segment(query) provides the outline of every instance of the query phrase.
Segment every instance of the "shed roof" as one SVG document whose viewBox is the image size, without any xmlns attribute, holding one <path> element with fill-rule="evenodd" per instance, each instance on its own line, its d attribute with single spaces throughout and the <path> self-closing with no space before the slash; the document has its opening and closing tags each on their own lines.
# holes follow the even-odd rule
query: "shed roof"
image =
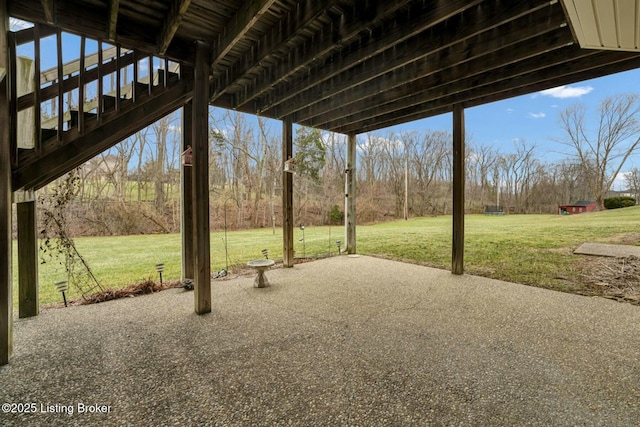
<svg viewBox="0 0 640 427">
<path fill-rule="evenodd" d="M 640 52 L 582 48 L 578 43 L 562 2 L 543 0 L 397 0 L 250 0 L 7 0 L 11 16 L 35 22 L 53 22 L 65 30 L 107 41 L 116 40 L 125 46 L 193 63 L 194 42 L 201 39 L 210 45 L 211 105 L 279 119 L 290 117 L 296 123 L 344 133 L 360 133 L 449 112 L 455 104 L 469 107 L 591 78 L 640 67 Z"/>
<path fill-rule="evenodd" d="M 572 204 L 566 205 L 563 207 L 587 207 L 591 205 L 596 203 L 596 201 L 590 201 L 580 200 Z"/>
</svg>

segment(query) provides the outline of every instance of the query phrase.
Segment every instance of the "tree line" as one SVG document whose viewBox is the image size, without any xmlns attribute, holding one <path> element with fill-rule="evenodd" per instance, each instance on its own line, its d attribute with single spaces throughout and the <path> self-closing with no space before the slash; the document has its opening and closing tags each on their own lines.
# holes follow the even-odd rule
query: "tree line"
<svg viewBox="0 0 640 427">
<path fill-rule="evenodd" d="M 637 118 L 640 106 L 639 96 L 626 94 L 603 100 L 600 105 L 598 122 L 588 122 L 585 108 L 578 103 L 559 114 L 564 136 L 556 142 L 565 146 L 570 154 L 561 160 L 545 161 L 543 152 L 535 142 L 517 138 L 508 152 L 492 145 L 478 142 L 468 135 L 465 154 L 466 168 L 466 213 L 483 213 L 486 205 L 501 205 L 508 214 L 556 213 L 559 205 L 587 199 L 596 200 L 600 205 L 629 158 L 635 154 L 640 143 L 640 128 Z M 71 208 L 75 235 L 102 235 L 174 232 L 180 229 L 180 208 L 181 118 L 179 112 L 166 117 L 93 159 L 79 169 L 76 195 Z M 397 132 L 391 131 L 359 135 L 357 141 L 357 214 L 359 222 L 367 223 L 419 216 L 449 214 L 451 210 L 452 176 L 452 137 L 449 131 L 435 130 Z M 211 223 L 214 230 L 281 226 L 282 141 L 279 122 L 211 108 L 209 124 L 209 166 Z M 294 148 L 298 169 L 294 179 L 294 214 L 298 226 L 340 223 L 344 206 L 344 183 L 346 136 L 298 126 L 294 135 Z M 640 170 L 634 169 L 627 174 L 627 188 L 640 189 Z M 39 192 L 44 197 L 52 192 L 46 188 Z"/>
</svg>

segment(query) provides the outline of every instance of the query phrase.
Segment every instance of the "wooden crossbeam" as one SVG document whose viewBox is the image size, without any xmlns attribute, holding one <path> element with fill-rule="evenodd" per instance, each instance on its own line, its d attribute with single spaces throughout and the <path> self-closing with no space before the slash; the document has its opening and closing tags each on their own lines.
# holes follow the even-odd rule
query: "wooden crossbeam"
<svg viewBox="0 0 640 427">
<path fill-rule="evenodd" d="M 379 61 L 372 61 L 372 57 L 381 56 L 387 51 L 394 51 L 398 45 L 420 34 L 430 34 L 426 31 L 451 18 L 463 11 L 481 1 L 470 2 L 461 0 L 457 0 L 449 2 L 443 2 L 434 7 L 424 11 L 420 5 L 414 5 L 414 9 L 400 15 L 382 28 L 376 28 L 370 37 L 358 41 L 358 46 L 348 55 L 336 55 L 323 66 L 314 68 L 307 75 L 291 79 L 278 86 L 271 92 L 266 100 L 261 100 L 261 110 L 263 114 L 272 114 L 276 117 L 286 117 L 285 111 L 292 113 L 305 107 L 310 103 L 317 102 L 331 95 L 326 90 L 346 77 L 351 85 L 358 83 L 346 74 L 353 74 L 352 67 L 363 67 L 364 60 L 370 64 L 374 64 Z M 384 67 L 378 66 L 379 69 L 387 69 L 386 62 L 387 58 L 383 58 Z M 412 19 L 413 15 L 422 17 L 419 19 Z M 395 52 L 388 57 L 396 57 Z M 408 59 L 402 63 L 408 63 Z"/>
<path fill-rule="evenodd" d="M 219 36 L 218 41 L 214 47 L 214 53 L 211 61 L 211 68 L 215 69 L 219 63 L 233 48 L 236 44 L 255 24 L 260 18 L 277 0 L 251 0 L 243 2 L 242 6 L 229 22 L 225 29 Z"/>
<path fill-rule="evenodd" d="M 263 61 L 269 58 L 273 52 L 282 48 L 296 36 L 299 31 L 307 26 L 321 15 L 325 14 L 326 9 L 330 8 L 339 1 L 335 0 L 327 1 L 302 2 L 294 15 L 290 14 L 285 15 L 278 26 L 272 27 L 261 39 L 258 49 L 253 49 L 245 53 L 245 58 L 218 77 L 217 81 L 212 84 L 212 88 L 221 88 L 211 96 L 211 101 L 213 101 L 223 94 L 228 88 L 253 69 L 254 69 Z M 214 78 L 216 73 L 214 69 Z"/>
<path fill-rule="evenodd" d="M 56 23 L 55 22 L 54 0 L 41 0 L 42 7 L 44 11 L 45 18 L 47 23 L 52 24 Z"/>
<path fill-rule="evenodd" d="M 464 39 L 470 39 L 505 24 L 519 14 L 524 15 L 530 11 L 530 6 L 519 2 L 514 2 L 507 5 L 489 5 L 495 10 L 483 9 L 483 13 L 469 23 L 465 21 L 466 17 L 459 14 L 460 3 L 448 2 L 438 9 L 422 14 L 423 18 L 418 20 L 399 21 L 395 24 L 398 32 L 411 34 L 412 38 L 406 37 L 403 44 L 397 43 L 388 38 L 395 32 L 386 30 L 378 38 L 372 38 L 369 44 L 348 56 L 336 58 L 330 65 L 320 68 L 307 79 L 298 80 L 291 84 L 285 84 L 281 90 L 276 90 L 270 104 L 263 113 L 271 113 L 278 117 L 284 117 L 323 100 L 328 99 L 356 85 L 367 83 L 371 80 L 386 73 L 397 70 L 420 59 L 433 52 L 450 46 Z M 444 31 L 437 25 L 447 21 Z M 547 4 L 539 8 L 550 9 Z M 408 33 L 407 28 L 414 30 Z M 356 59 L 362 59 L 359 64 Z"/>
<path fill-rule="evenodd" d="M 320 127 L 332 121 L 334 125 L 343 126 L 356 122 L 361 118 L 383 111 L 385 104 L 413 99 L 417 103 L 421 103 L 425 99 L 424 92 L 433 90 L 437 87 L 446 87 L 450 92 L 457 81 L 479 75 L 492 70 L 499 70 L 505 66 L 531 58 L 571 44 L 573 40 L 570 31 L 559 26 L 548 25 L 546 17 L 536 25 L 532 24 L 522 27 L 520 22 L 505 26 L 501 31 L 491 31 L 469 41 L 464 41 L 426 56 L 423 61 L 415 62 L 407 66 L 404 71 L 413 78 L 399 78 L 398 73 L 388 72 L 379 77 L 372 83 L 375 90 L 366 92 L 357 86 L 320 103 L 315 104 L 295 114 L 297 121 Z M 338 106 L 353 113 L 336 120 L 333 111 Z M 515 28 L 524 28 L 526 37 L 515 36 L 511 30 Z M 492 46 L 492 50 L 481 48 L 481 44 L 485 46 Z"/>
<path fill-rule="evenodd" d="M 425 102 L 419 106 L 414 106 L 370 119 L 362 122 L 357 125 L 330 129 L 337 132 L 346 133 L 357 128 L 359 132 L 366 132 L 403 123 L 450 112 L 452 105 L 458 102 L 467 108 L 531 93 L 546 89 L 579 81 L 587 80 L 598 77 L 604 74 L 611 74 L 640 68 L 640 55 L 626 52 L 605 52 L 588 50 L 570 55 L 564 52 L 564 59 L 552 66 L 538 63 L 539 67 L 513 77 L 500 80 L 499 86 L 491 90 L 483 86 L 479 86 L 442 99 L 440 102 Z M 534 75 L 536 83 L 530 83 Z M 475 77 L 476 82 L 483 78 Z"/>
<path fill-rule="evenodd" d="M 377 8 L 374 15 L 368 19 L 354 15 L 352 8 L 345 10 L 343 14 L 328 24 L 314 38 L 307 38 L 290 53 L 286 61 L 279 61 L 268 70 L 268 78 L 263 74 L 259 79 L 252 79 L 245 85 L 244 90 L 234 96 L 234 104 L 229 104 L 229 108 L 241 109 L 244 105 L 257 98 L 297 73 L 310 66 L 315 59 L 324 57 L 336 49 L 336 39 L 340 40 L 340 46 L 346 45 L 354 40 L 367 26 L 380 21 L 391 15 L 407 5 L 411 0 L 385 2 Z"/>
<path fill-rule="evenodd" d="M 55 25 L 67 31 L 82 35 L 95 40 L 106 40 L 108 23 L 110 11 L 108 1 L 82 1 L 82 11 L 78 10 L 77 2 L 65 0 L 45 0 L 47 4 L 55 4 Z M 135 49 L 151 53 L 157 51 L 157 34 L 161 24 L 156 27 L 152 27 L 146 22 L 142 24 L 137 23 L 132 15 L 123 13 L 120 6 L 117 26 L 120 30 L 117 34 L 117 42 L 130 49 Z M 41 0 L 21 0 L 9 2 L 11 16 L 31 22 L 42 23 L 46 22 L 46 17 L 33 11 L 42 10 Z M 187 41 L 174 39 L 164 55 L 173 61 L 192 64 L 194 56 L 193 44 Z M 21 39 L 29 35 L 29 30 L 21 35 Z"/>
<path fill-rule="evenodd" d="M 17 45 L 20 45 L 32 42 L 38 37 L 43 38 L 56 34 L 57 29 L 52 26 L 44 24 L 37 24 L 39 25 L 20 30 L 13 33 L 14 38 Z"/>
<path fill-rule="evenodd" d="M 116 41 L 118 15 L 119 9 L 119 0 L 110 0 L 109 7 L 109 14 L 107 28 L 107 39 L 111 41 Z"/>
<path fill-rule="evenodd" d="M 158 54 L 162 56 L 165 54 L 174 36 L 191 4 L 191 0 L 175 0 L 170 3 L 169 10 L 158 36 L 157 44 L 158 46 Z"/>
</svg>

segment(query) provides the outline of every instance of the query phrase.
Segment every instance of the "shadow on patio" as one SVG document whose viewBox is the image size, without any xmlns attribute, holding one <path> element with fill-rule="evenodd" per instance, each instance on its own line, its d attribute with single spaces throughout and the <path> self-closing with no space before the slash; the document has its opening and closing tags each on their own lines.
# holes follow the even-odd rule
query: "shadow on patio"
<svg viewBox="0 0 640 427">
<path fill-rule="evenodd" d="M 640 333 L 640 307 L 469 276 L 455 276 L 445 271 L 374 258 L 342 256 L 267 272 L 271 288 L 253 289 L 253 276 L 213 282 L 213 313 L 201 317 L 193 314 L 193 294 L 175 289 L 147 296 L 44 312 L 39 317 L 15 322 L 15 353 L 10 365 L 0 367 L 0 403 L 35 403 L 36 414 L 0 414 L 1 425 L 463 425 L 636 425 L 640 417 Z M 78 413 L 88 409 L 108 409 L 108 413 Z"/>
</svg>

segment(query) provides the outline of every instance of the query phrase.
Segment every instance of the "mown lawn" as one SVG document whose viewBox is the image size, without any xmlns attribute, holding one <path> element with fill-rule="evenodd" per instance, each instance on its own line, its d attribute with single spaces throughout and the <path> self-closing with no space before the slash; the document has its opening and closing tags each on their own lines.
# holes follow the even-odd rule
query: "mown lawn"
<svg viewBox="0 0 640 427">
<path fill-rule="evenodd" d="M 583 242 L 617 243 L 636 244 L 640 241 L 640 206 L 626 209 L 570 216 L 546 215 L 513 215 L 501 216 L 467 215 L 465 221 L 465 271 L 474 274 L 564 291 L 575 291 L 580 285 L 576 275 L 580 258 L 571 253 Z M 423 218 L 358 228 L 358 248 L 361 253 L 373 254 L 449 269 L 451 264 L 451 217 Z"/>
<path fill-rule="evenodd" d="M 470 215 L 466 217 L 465 240 L 465 270 L 469 273 L 564 291 L 576 291 L 579 287 L 579 280 L 575 279 L 580 257 L 571 254 L 582 242 L 624 243 L 638 244 L 640 240 L 640 206 L 624 209 L 571 216 L 543 215 L 516 215 L 496 216 Z M 180 278 L 180 236 L 176 234 L 113 237 L 77 238 L 76 244 L 104 288 L 122 287 L 150 277 L 156 279 L 155 264 L 162 261 L 167 266 L 163 277 L 168 280 Z M 357 248 L 359 253 L 380 256 L 449 269 L 451 262 L 451 216 L 443 216 L 357 226 Z M 228 262 L 225 252 L 225 233 L 217 230 L 211 234 L 211 253 L 212 271 L 244 264 L 251 259 L 261 258 L 261 249 L 268 249 L 270 258 L 282 259 L 282 231 L 277 228 L 275 234 L 269 229 L 227 232 Z M 297 228 L 294 235 L 296 256 L 324 256 L 337 254 L 336 240 L 343 240 L 343 227 L 308 227 L 303 232 Z M 64 269 L 52 261 L 39 266 L 41 304 L 60 301 L 61 297 L 54 289 L 54 282 L 66 279 Z M 17 263 L 14 255 L 14 304 L 17 304 Z M 68 297 L 78 296 L 72 289 Z"/>
</svg>

